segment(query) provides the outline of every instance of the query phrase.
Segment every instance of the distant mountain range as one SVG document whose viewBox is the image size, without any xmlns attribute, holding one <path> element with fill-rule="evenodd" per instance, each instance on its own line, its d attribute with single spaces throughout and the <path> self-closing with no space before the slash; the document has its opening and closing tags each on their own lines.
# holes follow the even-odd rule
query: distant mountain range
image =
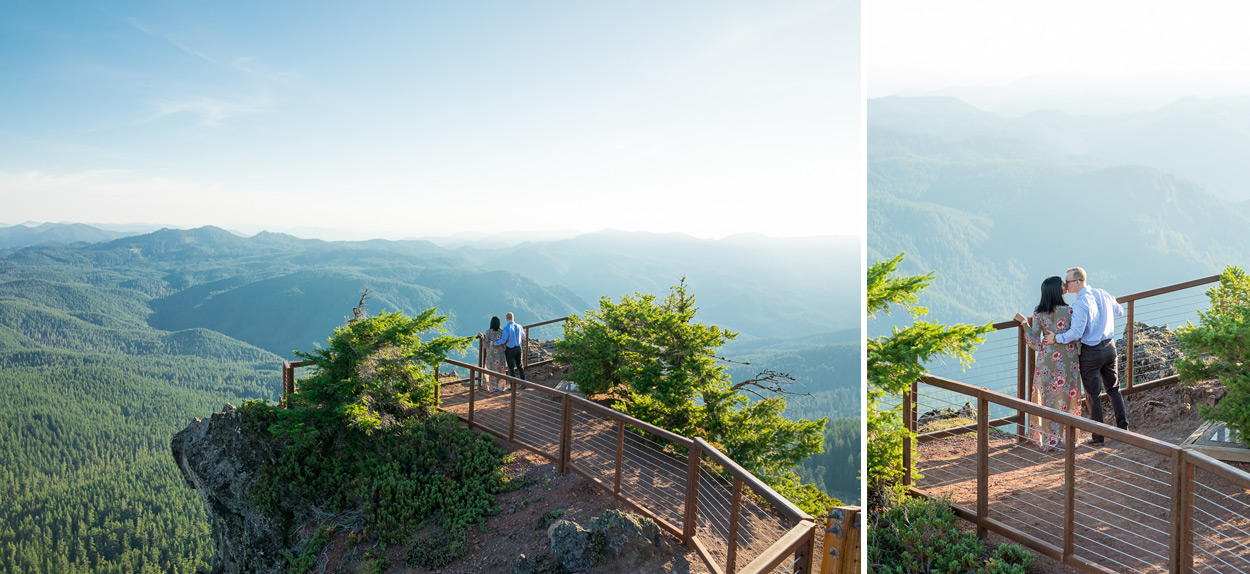
<svg viewBox="0 0 1250 574">
<path fill-rule="evenodd" d="M 1056 112 L 1039 112 L 1018 118 L 1001 118 L 949 98 L 891 98 L 868 101 L 868 257 L 870 262 L 906 252 L 905 272 L 937 272 L 925 300 L 937 320 L 979 322 L 1004 319 L 1035 304 L 1041 279 L 1075 265 L 1087 268 L 1093 284 L 1118 293 L 1134 292 L 1216 273 L 1227 265 L 1250 261 L 1250 244 L 1243 235 L 1250 224 L 1250 204 L 1218 196 L 1179 165 L 1207 179 L 1250 182 L 1250 169 L 1238 161 L 1217 162 L 1221 170 L 1205 170 L 1198 159 L 1214 141 L 1223 147 L 1241 145 L 1242 118 L 1250 118 L 1250 104 L 1243 100 L 1183 101 L 1156 112 L 1103 118 L 1075 118 Z M 1209 119 L 1226 111 L 1230 118 L 1226 125 Z M 1155 157 L 1171 162 L 1166 167 L 1146 163 Z"/>
<path fill-rule="evenodd" d="M 1213 195 L 1236 201 L 1250 200 L 1250 163 L 1243 160 L 1250 151 L 1250 97 L 1186 98 L 1154 110 L 1114 115 L 1072 115 L 1053 109 L 1042 108 L 1019 117 L 1004 117 L 977 109 L 957 99 L 942 97 L 888 97 L 868 101 L 870 129 L 876 128 L 935 136 L 949 142 L 979 137 L 1013 140 L 1029 144 L 1049 153 L 1062 156 L 1081 156 L 1114 164 L 1152 167 L 1184 179 L 1200 183 Z"/>
<path fill-rule="evenodd" d="M 36 226 L 16 225 L 7 227 L 0 225 L 0 250 L 16 248 L 47 243 L 69 244 L 79 242 L 86 242 L 91 243 L 111 240 L 128 234 L 121 232 L 109 231 L 83 224 L 71 223 L 45 223 Z"/>
<path fill-rule="evenodd" d="M 371 289 L 371 310 L 419 310 L 436 303 L 453 316 L 449 326 L 456 333 L 471 334 L 483 329 L 490 317 L 511 309 L 526 323 L 596 308 L 598 298 L 637 292 L 662 294 L 685 277 L 700 303 L 700 319 L 738 331 L 748 339 L 803 335 L 852 327 L 858 320 L 858 263 L 859 240 L 851 237 L 780 239 L 744 235 L 708 241 L 684 235 L 607 231 L 557 241 L 529 242 L 512 247 L 489 249 L 465 246 L 451 250 L 422 240 L 330 242 L 265 232 L 246 238 L 212 226 L 187 231 L 170 229 L 116 239 L 82 224 L 44 224 L 62 236 L 76 232 L 79 242 L 95 236 L 113 240 L 72 247 L 63 246 L 69 241 L 11 251 L 10 262 L 34 265 L 96 267 L 101 265 L 127 267 L 152 282 L 152 325 L 165 330 L 198 326 L 217 329 L 282 355 L 321 340 L 366 287 Z M 236 318 L 252 326 L 260 316 L 274 320 L 264 322 L 265 337 L 227 326 Z M 343 307 L 333 311 L 321 305 Z"/>
</svg>

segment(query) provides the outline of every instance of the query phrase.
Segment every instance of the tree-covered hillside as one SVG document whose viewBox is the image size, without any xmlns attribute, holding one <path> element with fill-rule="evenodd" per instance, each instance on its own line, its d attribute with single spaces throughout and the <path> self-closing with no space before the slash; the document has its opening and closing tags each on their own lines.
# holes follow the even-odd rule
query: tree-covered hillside
<svg viewBox="0 0 1250 574">
<path fill-rule="evenodd" d="M 170 436 L 192 418 L 219 409 L 224 402 L 275 396 L 278 360 L 277 356 L 209 330 L 158 331 L 145 324 L 147 293 L 134 287 L 142 275 L 128 276 L 119 270 L 81 269 L 46 264 L 37 268 L 8 265 L 0 279 L 0 572 L 193 572 L 208 565 L 211 553 L 203 504 L 180 476 L 168 453 Z"/>
</svg>

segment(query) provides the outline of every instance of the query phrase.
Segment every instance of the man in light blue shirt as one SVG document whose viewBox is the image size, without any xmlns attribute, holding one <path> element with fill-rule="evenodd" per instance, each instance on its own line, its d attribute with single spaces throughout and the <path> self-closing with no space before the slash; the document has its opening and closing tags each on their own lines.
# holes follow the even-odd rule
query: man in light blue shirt
<svg viewBox="0 0 1250 574">
<path fill-rule="evenodd" d="M 1103 423 L 1101 392 L 1105 388 L 1114 413 L 1117 427 L 1127 430 L 1128 424 L 1124 402 L 1117 383 L 1117 357 L 1114 339 L 1114 319 L 1125 316 L 1125 312 L 1116 299 L 1104 290 L 1088 286 L 1086 273 L 1081 267 L 1075 267 L 1067 270 L 1065 277 L 1065 292 L 1076 294 L 1071 308 L 1072 324 L 1068 330 L 1057 335 L 1048 333 L 1044 340 L 1048 345 L 1057 342 L 1066 344 L 1080 339 L 1082 346 L 1079 361 L 1082 383 L 1089 406 L 1090 419 Z M 1101 445 L 1104 439 L 1101 435 L 1094 434 L 1084 442 L 1093 445 Z"/>
<path fill-rule="evenodd" d="M 521 354 L 521 346 L 524 339 L 524 333 L 522 327 L 514 321 L 514 316 L 512 312 L 507 312 L 505 316 L 507 323 L 502 330 L 501 337 L 491 344 L 505 346 L 505 357 L 509 375 L 526 381 L 525 377 Z"/>
</svg>

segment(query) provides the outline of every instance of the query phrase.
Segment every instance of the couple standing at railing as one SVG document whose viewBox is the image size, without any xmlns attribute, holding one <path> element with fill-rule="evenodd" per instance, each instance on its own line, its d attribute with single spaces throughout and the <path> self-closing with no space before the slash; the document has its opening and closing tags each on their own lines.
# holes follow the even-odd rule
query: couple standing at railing
<svg viewBox="0 0 1250 574">
<path fill-rule="evenodd" d="M 1128 429 L 1125 405 L 1118 386 L 1114 320 L 1126 315 L 1119 303 L 1107 291 L 1089 286 L 1084 268 L 1074 267 L 1067 270 L 1063 279 L 1053 275 L 1042 282 L 1040 300 L 1030 320 L 1018 312 L 1014 318 L 1022 324 L 1027 344 L 1037 352 L 1031 397 L 1034 402 L 1078 416 L 1082 414 L 1082 387 L 1089 402 L 1089 419 L 1103 423 L 1101 392 L 1105 389 L 1113 408 L 1117 428 Z M 1062 450 L 1067 425 L 1030 415 L 1027 426 L 1030 438 L 1044 451 Z M 1085 445 L 1103 445 L 1103 437 L 1095 433 L 1085 441 Z M 1070 307 L 1063 299 L 1063 294 L 1075 294 Z"/>
<path fill-rule="evenodd" d="M 525 380 L 522 356 L 522 345 L 525 335 L 521 326 L 515 322 L 513 312 L 508 312 L 504 315 L 507 322 L 501 329 L 499 316 L 491 317 L 490 328 L 486 333 L 478 333 L 478 339 L 485 347 L 484 363 L 482 366 L 491 371 L 502 372 L 506 362 L 508 375 Z M 481 384 L 486 392 L 501 392 L 505 390 L 505 383 L 496 377 L 483 374 Z"/>
</svg>

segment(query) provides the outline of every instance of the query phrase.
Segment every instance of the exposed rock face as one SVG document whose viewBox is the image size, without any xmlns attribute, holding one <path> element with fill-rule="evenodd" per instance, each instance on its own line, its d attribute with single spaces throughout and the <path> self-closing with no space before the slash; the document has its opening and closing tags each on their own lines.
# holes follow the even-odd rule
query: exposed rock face
<svg viewBox="0 0 1250 574">
<path fill-rule="evenodd" d="M 616 510 L 609 510 L 591 520 L 591 527 L 588 531 L 576 523 L 566 520 L 557 521 L 549 527 L 548 534 L 551 540 L 551 553 L 567 572 L 574 573 L 605 573 L 664 572 L 672 571 L 670 564 L 673 552 L 667 537 L 652 520 Z"/>
<path fill-rule="evenodd" d="M 964 418 L 976 419 L 976 412 L 968 401 L 964 406 L 958 410 L 949 407 L 932 410 L 921 414 L 917 419 L 917 424 L 922 426 L 934 422 L 941 420 Z"/>
<path fill-rule="evenodd" d="M 277 456 L 274 445 L 259 440 L 244 427 L 244 416 L 228 403 L 223 409 L 206 420 L 195 419 L 189 426 L 175 435 L 171 442 L 173 456 L 188 484 L 198 492 L 212 520 L 212 537 L 215 549 L 212 573 L 277 573 L 286 571 L 287 563 L 281 552 L 293 550 L 288 546 L 289 519 L 267 515 L 251 505 L 250 489 L 257 479 L 257 470 Z"/>
<path fill-rule="evenodd" d="M 1153 326 L 1140 322 L 1134 322 L 1134 384 L 1143 383 L 1177 374 L 1174 363 L 1185 355 L 1177 347 L 1176 332 L 1168 330 L 1167 325 Z M 1126 339 L 1122 337 L 1116 341 L 1118 374 L 1122 377 L 1127 376 L 1126 349 Z M 1127 380 L 1121 383 L 1122 388 L 1127 385 Z"/>
</svg>

